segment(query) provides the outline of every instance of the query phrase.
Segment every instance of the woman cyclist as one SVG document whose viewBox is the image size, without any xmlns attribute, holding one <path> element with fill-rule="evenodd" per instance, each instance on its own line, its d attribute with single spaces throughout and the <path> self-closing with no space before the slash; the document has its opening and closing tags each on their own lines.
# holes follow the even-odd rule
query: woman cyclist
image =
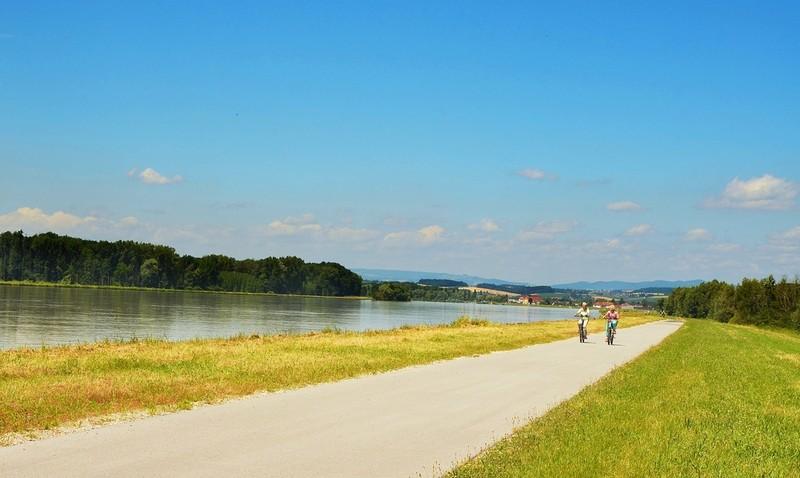
<svg viewBox="0 0 800 478">
<path fill-rule="evenodd" d="M 578 318 L 579 334 L 580 341 L 583 342 L 587 335 L 586 331 L 590 317 L 590 312 L 588 308 L 588 304 L 585 302 L 583 302 L 580 308 L 575 315 Z"/>
<path fill-rule="evenodd" d="M 609 306 L 607 311 L 603 317 L 607 320 L 606 331 L 607 337 L 609 333 L 615 334 L 618 322 L 620 315 L 618 311 L 616 310 L 616 306 L 613 304 Z"/>
</svg>

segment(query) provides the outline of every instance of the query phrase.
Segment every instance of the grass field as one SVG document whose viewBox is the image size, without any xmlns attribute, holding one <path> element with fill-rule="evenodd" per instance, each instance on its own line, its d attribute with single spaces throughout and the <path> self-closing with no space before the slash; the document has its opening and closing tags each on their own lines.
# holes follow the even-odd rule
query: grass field
<svg viewBox="0 0 800 478">
<path fill-rule="evenodd" d="M 481 477 L 582 477 L 600 476 L 623 477 L 779 477 L 800 476 L 800 334 L 694 320 L 689 320 L 686 325 L 658 347 L 610 375 L 449 474 L 448 478 Z"/>
<path fill-rule="evenodd" d="M 153 340 L 5 351 L 0 353 L 0 435 L 7 444 L 11 433 L 28 433 L 95 417 L 141 410 L 160 411 L 192 407 L 195 402 L 209 402 L 258 392 L 293 388 L 446 359 L 509 349 L 577 336 L 575 321 L 543 322 L 513 325 L 500 325 L 461 319 L 450 326 L 402 328 L 394 330 L 357 333 L 335 331 L 305 335 L 259 336 L 177 342 Z M 654 320 L 654 316 L 626 315 L 621 325 L 631 326 Z M 600 321 L 592 321 L 590 330 L 599 331 L 603 326 Z"/>
</svg>

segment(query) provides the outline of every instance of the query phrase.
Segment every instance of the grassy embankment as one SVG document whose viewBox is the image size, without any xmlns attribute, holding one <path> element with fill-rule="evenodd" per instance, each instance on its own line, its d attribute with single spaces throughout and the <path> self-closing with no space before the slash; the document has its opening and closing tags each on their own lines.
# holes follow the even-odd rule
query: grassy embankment
<svg viewBox="0 0 800 478">
<path fill-rule="evenodd" d="M 282 294 L 270 292 L 254 292 L 188 289 L 154 288 L 131 286 L 82 284 L 38 281 L 12 281 L 0 280 L 0 285 L 13 286 L 48 287 L 111 290 L 134 291 L 160 292 L 169 293 L 190 293 L 213 294 L 241 295 L 260 296 L 280 296 L 295 297 L 356 300 L 369 300 L 369 297 L 361 296 L 328 296 L 304 294 Z"/>
<path fill-rule="evenodd" d="M 449 478 L 477 477 L 602 476 L 631 477 L 654 476 L 712 476 L 725 477 L 800 476 L 800 334 L 784 331 L 774 331 L 707 321 L 689 320 L 686 325 L 658 347 L 608 376 L 449 474 Z"/>
<path fill-rule="evenodd" d="M 141 410 L 160 411 L 192 407 L 192 403 L 207 402 L 264 391 L 287 389 L 458 357 L 504 350 L 577 336 L 575 321 L 542 322 L 525 324 L 501 325 L 460 319 L 449 326 L 431 327 L 407 327 L 393 330 L 357 333 L 335 331 L 304 335 L 244 337 L 173 342 L 150 340 L 121 343 L 106 342 L 88 345 L 0 351 L 0 436 L 37 431 L 96 417 Z M 631 326 L 654 320 L 656 316 L 626 315 L 621 325 Z M 592 321 L 590 329 L 598 331 L 604 326 L 600 321 Z"/>
</svg>

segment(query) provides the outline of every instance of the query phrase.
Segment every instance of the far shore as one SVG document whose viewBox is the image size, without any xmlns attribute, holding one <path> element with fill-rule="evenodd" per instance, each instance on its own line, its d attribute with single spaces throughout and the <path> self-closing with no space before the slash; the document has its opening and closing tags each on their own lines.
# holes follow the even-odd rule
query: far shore
<svg viewBox="0 0 800 478">
<path fill-rule="evenodd" d="M 215 294 L 238 295 L 261 296 L 273 296 L 307 298 L 335 299 L 354 300 L 370 300 L 370 297 L 362 296 L 330 296 L 303 294 L 290 294 L 267 292 L 220 291 L 216 290 L 191 289 L 154 288 L 131 286 L 107 285 L 99 285 L 34 281 L 12 281 L 0 280 L 0 285 L 13 286 L 47 287 L 68 288 L 95 289 L 121 290 L 126 291 L 137 291 L 175 293 L 196 293 Z"/>
</svg>

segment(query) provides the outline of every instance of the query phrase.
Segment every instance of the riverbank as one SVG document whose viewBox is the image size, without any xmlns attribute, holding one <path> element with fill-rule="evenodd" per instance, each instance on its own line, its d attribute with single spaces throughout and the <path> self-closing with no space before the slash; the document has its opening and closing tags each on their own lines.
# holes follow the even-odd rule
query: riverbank
<svg viewBox="0 0 800 478">
<path fill-rule="evenodd" d="M 152 340 L 15 350 L 0 352 L 0 433 L 8 444 L 14 433 L 28 434 L 116 414 L 143 411 L 153 413 L 188 408 L 198 403 L 208 403 L 262 391 L 276 391 L 455 358 L 517 348 L 576 336 L 574 320 L 506 325 L 462 319 L 448 326 L 428 327 L 405 327 L 388 331 L 358 332 L 329 331 L 304 335 L 250 336 L 177 342 Z M 627 315 L 621 325 L 628 327 L 656 320 L 656 315 Z M 602 321 L 591 321 L 590 330 L 597 332 L 603 329 Z"/>
<path fill-rule="evenodd" d="M 89 289 L 100 289 L 130 291 L 163 292 L 164 293 L 194 293 L 213 294 L 234 295 L 257 296 L 283 296 L 288 297 L 313 298 L 355 300 L 371 300 L 371 297 L 361 296 L 331 296 L 300 294 L 279 294 L 277 293 L 224 291 L 197 289 L 183 289 L 153 288 L 129 286 L 79 284 L 37 281 L 4 281 L 0 280 L 0 285 L 13 286 L 48 287 Z"/>
<path fill-rule="evenodd" d="M 657 347 L 521 429 L 449 474 L 447 478 L 545 476 L 796 476 L 800 453 L 800 338 L 798 333 L 724 324 L 706 320 L 688 320 L 684 327 Z"/>
</svg>

